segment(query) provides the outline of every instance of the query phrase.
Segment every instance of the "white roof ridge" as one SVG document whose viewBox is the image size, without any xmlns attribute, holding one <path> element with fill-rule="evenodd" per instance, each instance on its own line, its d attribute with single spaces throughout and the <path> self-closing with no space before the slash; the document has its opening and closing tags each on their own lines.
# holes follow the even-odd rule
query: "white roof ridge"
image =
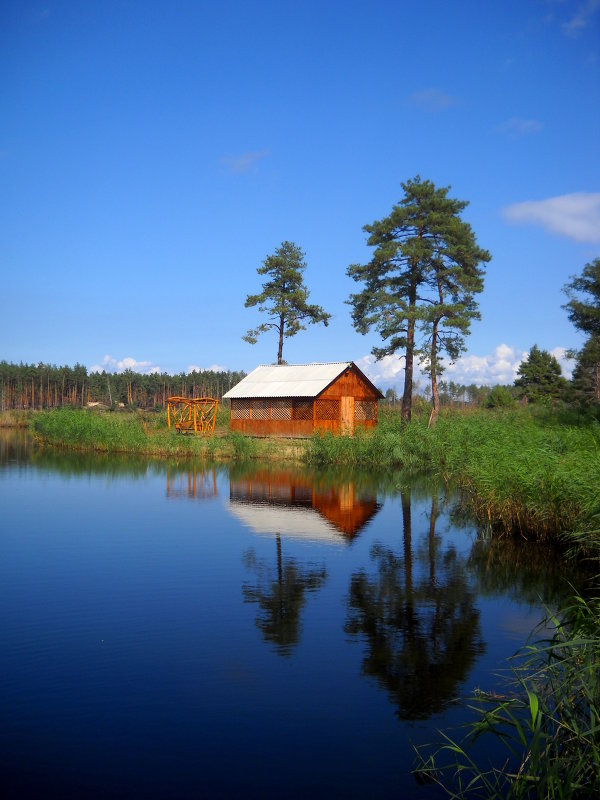
<svg viewBox="0 0 600 800">
<path fill-rule="evenodd" d="M 263 364 L 257 365 L 263 367 L 277 367 L 308 366 L 325 366 L 343 364 L 347 364 L 354 363 L 350 360 L 342 360 L 340 361 L 316 362 L 306 362 L 295 364 L 277 364 L 273 363 L 267 364 Z"/>
</svg>

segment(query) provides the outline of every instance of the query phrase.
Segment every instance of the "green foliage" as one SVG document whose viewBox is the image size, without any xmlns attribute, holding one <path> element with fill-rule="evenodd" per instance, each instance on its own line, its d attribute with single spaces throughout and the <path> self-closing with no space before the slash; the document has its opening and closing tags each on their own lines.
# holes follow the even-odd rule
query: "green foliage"
<svg viewBox="0 0 600 800">
<path fill-rule="evenodd" d="M 452 798 L 587 798 L 600 794 L 600 602 L 597 597 L 587 600 L 578 595 L 560 614 L 549 616 L 541 630 L 554 627 L 553 635 L 527 645 L 517 658 L 504 695 L 478 693 L 471 706 L 476 715 L 466 738 L 460 742 L 442 733 L 443 743 L 431 754 L 417 749 L 418 763 L 416 774 L 421 781 L 439 784 Z M 500 755 L 491 763 L 474 758 L 471 745 L 478 740 L 490 741 Z"/>
<path fill-rule="evenodd" d="M 528 409 L 487 411 L 442 414 L 436 429 L 427 430 L 426 417 L 417 417 L 403 428 L 399 414 L 381 409 L 378 428 L 368 433 L 359 432 L 352 438 L 318 434 L 313 437 L 308 457 L 313 463 L 395 468 L 434 474 L 459 490 L 464 503 L 481 523 L 498 532 L 517 532 L 534 538 L 555 537 L 559 533 L 591 525 L 592 514 L 600 512 L 600 425 L 587 417 L 563 423 L 557 415 Z"/>
<path fill-rule="evenodd" d="M 421 356 L 435 383 L 434 376 L 441 371 L 439 359 L 444 352 L 454 360 L 463 349 L 471 320 L 480 318 L 474 296 L 483 290 L 483 271 L 479 264 L 490 260 L 489 253 L 479 248 L 469 225 L 459 218 L 468 202 L 448 198 L 449 187 L 437 189 L 433 183 L 417 177 L 402 184 L 404 195 L 388 217 L 363 227 L 368 236 L 367 244 L 374 249 L 372 260 L 365 265 L 355 264 L 348 266 L 348 275 L 365 287 L 349 298 L 354 326 L 361 334 L 375 328 L 385 344 L 371 351 L 378 358 L 404 350 L 406 361 L 403 416 L 408 419 L 411 411 L 413 363 L 415 354 Z M 423 341 L 417 343 L 417 332 L 420 327 Z"/>
<path fill-rule="evenodd" d="M 570 301 L 563 306 L 567 311 L 569 318 L 576 328 L 590 336 L 600 337 L 600 257 L 585 265 L 581 276 L 571 276 L 571 280 L 565 285 L 564 290 Z"/>
<path fill-rule="evenodd" d="M 283 445 L 277 445 L 279 452 L 272 453 L 273 443 L 266 440 L 257 440 L 228 430 L 229 422 L 228 416 L 224 411 L 218 416 L 214 436 L 190 435 L 178 434 L 167 429 L 166 413 L 131 411 L 119 412 L 64 408 L 31 414 L 30 429 L 39 442 L 75 450 L 111 453 L 127 453 L 148 456 L 229 460 L 245 460 L 261 455 L 265 458 L 281 456 Z M 301 451 L 301 444 L 296 444 L 296 450 Z"/>
<path fill-rule="evenodd" d="M 486 406 L 491 409 L 498 408 L 513 408 L 516 404 L 514 396 L 510 388 L 506 386 L 497 385 L 492 388 L 487 399 Z"/>
<path fill-rule="evenodd" d="M 539 402 L 545 400 L 556 400 L 563 396 L 567 386 L 567 382 L 562 376 L 561 368 L 555 357 L 545 350 L 541 350 L 534 344 L 527 358 L 520 365 L 518 369 L 518 377 L 514 384 L 519 390 L 521 395 L 531 402 Z"/>
<path fill-rule="evenodd" d="M 573 397 L 580 404 L 600 410 L 600 257 L 595 260 L 585 265 L 581 276 L 572 276 L 570 282 L 563 288 L 570 301 L 562 307 L 568 311 L 569 318 L 577 328 L 589 336 L 582 350 L 576 354 L 577 362 L 573 375 Z"/>
<path fill-rule="evenodd" d="M 322 323 L 327 326 L 331 315 L 327 313 L 320 306 L 308 304 L 309 292 L 303 281 L 303 273 L 306 268 L 303 251 L 293 243 L 284 241 L 274 254 L 268 256 L 257 270 L 259 275 L 268 275 L 269 279 L 262 285 L 262 292 L 255 295 L 248 295 L 245 302 L 245 308 L 259 306 L 259 311 L 267 315 L 270 320 L 249 331 L 242 339 L 254 345 L 260 334 L 274 329 L 278 334 L 278 350 L 277 363 L 282 364 L 283 338 L 294 336 L 308 324 Z"/>
<path fill-rule="evenodd" d="M 589 337 L 583 348 L 577 355 L 577 362 L 573 373 L 572 384 L 573 396 L 575 400 L 583 405 L 600 411 L 600 336 L 594 336 Z"/>
<path fill-rule="evenodd" d="M 45 441 L 56 444 L 67 442 L 76 449 L 91 449 L 110 452 L 125 452 L 137 449 L 147 441 L 143 425 L 143 418 L 140 414 L 128 415 L 105 413 L 97 413 L 86 410 L 72 409 L 56 409 L 46 413 L 34 415 L 31 425 L 33 433 Z"/>
</svg>

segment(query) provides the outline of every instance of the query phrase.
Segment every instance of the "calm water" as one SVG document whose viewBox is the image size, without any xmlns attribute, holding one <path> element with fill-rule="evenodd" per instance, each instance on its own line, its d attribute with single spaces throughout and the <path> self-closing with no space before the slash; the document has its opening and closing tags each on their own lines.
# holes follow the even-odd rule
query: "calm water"
<svg viewBox="0 0 600 800">
<path fill-rule="evenodd" d="M 425 797 L 411 776 L 412 745 L 433 740 L 437 728 L 459 724 L 464 715 L 458 702 L 476 687 L 494 688 L 496 673 L 542 617 L 542 605 L 557 601 L 563 583 L 558 565 L 547 551 L 513 545 L 488 546 L 464 520 L 457 526 L 451 504 L 435 492 L 395 476 L 306 472 L 265 467 L 200 468 L 33 450 L 24 434 L 0 432 L 0 601 L 2 656 L 0 663 L 0 773 L 6 796 L 153 797 L 267 797 L 272 796 Z"/>
</svg>

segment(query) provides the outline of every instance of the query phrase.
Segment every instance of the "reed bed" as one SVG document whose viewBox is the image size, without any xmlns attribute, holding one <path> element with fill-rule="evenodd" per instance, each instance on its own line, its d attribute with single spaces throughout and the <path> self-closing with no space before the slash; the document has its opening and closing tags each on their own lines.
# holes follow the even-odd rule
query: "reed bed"
<svg viewBox="0 0 600 800">
<path fill-rule="evenodd" d="M 334 463 L 367 467 L 385 466 L 435 474 L 447 484 L 458 489 L 463 501 L 480 523 L 497 532 L 517 533 L 538 538 L 554 537 L 560 532 L 593 527 L 593 517 L 600 512 L 600 423 L 590 419 L 565 421 L 555 415 L 520 409 L 515 411 L 454 413 L 441 416 L 435 429 L 427 429 L 426 418 L 418 418 L 402 428 L 398 415 L 382 415 L 378 429 L 370 434 L 358 434 L 352 438 L 328 436 L 314 436 L 309 457 L 316 464 Z"/>
<path fill-rule="evenodd" d="M 560 614 L 550 615 L 543 625 L 545 630 L 552 624 L 553 634 L 533 641 L 516 655 L 503 693 L 488 694 L 480 691 L 472 700 L 474 719 L 467 727 L 467 734 L 459 740 L 444 732 L 438 746 L 417 749 L 416 777 L 420 783 L 436 783 L 452 798 L 483 798 L 490 800 L 513 798 L 587 798 L 600 796 L 600 598 L 585 599 L 577 594 Z M 493 757 L 485 757 L 482 753 L 494 753 Z"/>
<path fill-rule="evenodd" d="M 42 444 L 83 451 L 95 451 L 101 453 L 125 453 L 164 458 L 194 458 L 206 460 L 239 460 L 259 458 L 277 460 L 283 458 L 301 458 L 306 447 L 305 443 L 253 439 L 238 433 L 228 431 L 228 418 L 223 414 L 218 417 L 214 436 L 181 435 L 167 429 L 166 415 L 152 412 L 110 412 L 65 408 L 36 413 L 31 419 L 30 428 L 37 441 Z"/>
</svg>

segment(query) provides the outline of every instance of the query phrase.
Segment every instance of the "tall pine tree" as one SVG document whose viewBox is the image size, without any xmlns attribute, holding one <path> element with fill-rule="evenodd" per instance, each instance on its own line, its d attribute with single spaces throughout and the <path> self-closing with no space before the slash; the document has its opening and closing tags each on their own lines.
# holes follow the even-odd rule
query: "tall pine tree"
<svg viewBox="0 0 600 800">
<path fill-rule="evenodd" d="M 586 405 L 600 405 L 600 257 L 585 265 L 581 276 L 572 276 L 570 281 L 565 285 L 564 290 L 570 300 L 562 307 L 567 310 L 569 318 L 578 329 L 588 337 L 581 351 L 575 354 L 577 361 L 573 374 L 573 386 L 576 399 Z"/>
<path fill-rule="evenodd" d="M 469 203 L 447 197 L 450 187 L 437 189 L 433 183 L 418 176 L 401 184 L 405 194 L 387 217 L 363 228 L 370 235 L 366 243 L 374 249 L 372 260 L 365 265 L 355 264 L 348 267 L 348 275 L 365 286 L 361 291 L 349 297 L 354 325 L 361 334 L 375 328 L 385 344 L 372 350 L 377 359 L 403 351 L 405 359 L 405 377 L 401 416 L 406 420 L 411 418 L 414 362 L 415 356 L 420 356 L 430 374 L 433 406 L 430 422 L 435 423 L 439 408 L 437 378 L 442 369 L 440 359 L 446 353 L 453 362 L 464 348 L 464 340 L 469 331 L 471 320 L 479 318 L 475 297 L 483 288 L 483 263 L 490 261 L 490 253 L 478 247 L 471 227 L 459 217 Z"/>
</svg>

